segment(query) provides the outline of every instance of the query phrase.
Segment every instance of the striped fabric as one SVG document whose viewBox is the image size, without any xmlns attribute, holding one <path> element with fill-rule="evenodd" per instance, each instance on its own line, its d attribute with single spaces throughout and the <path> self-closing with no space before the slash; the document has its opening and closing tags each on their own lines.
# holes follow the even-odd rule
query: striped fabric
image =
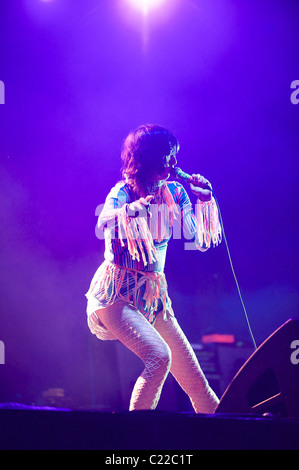
<svg viewBox="0 0 299 470">
<path fill-rule="evenodd" d="M 125 210 L 125 205 L 134 201 L 132 192 L 126 183 L 118 183 L 110 192 L 107 197 L 104 208 L 98 220 L 98 228 L 104 230 L 105 242 L 105 259 L 119 265 L 142 271 L 157 271 L 162 272 L 164 269 L 168 240 L 172 237 L 173 224 L 169 224 L 166 235 L 163 240 L 159 241 L 155 238 L 157 226 L 152 229 L 154 245 L 158 255 L 155 262 L 150 263 L 148 259 L 146 264 L 141 260 L 132 259 L 126 242 L 124 247 L 120 242 L 119 232 L 120 228 L 118 224 L 120 213 Z M 195 240 L 195 236 L 197 231 L 197 225 L 191 202 L 187 193 L 182 185 L 177 182 L 167 182 L 167 186 L 173 198 L 173 203 L 178 209 L 179 216 L 175 219 L 182 224 L 183 232 L 183 236 L 188 240 Z M 150 206 L 156 210 L 161 212 L 161 207 L 166 206 L 162 193 L 162 197 L 156 195 Z M 147 223 L 151 224 L 150 218 Z"/>
<path fill-rule="evenodd" d="M 150 206 L 151 217 L 146 211 L 142 214 L 133 214 L 138 217 L 132 217 L 128 210 L 128 204 L 134 201 L 133 193 L 125 182 L 119 182 L 111 190 L 106 199 L 104 207 L 98 221 L 98 228 L 104 231 L 105 243 L 104 263 L 100 266 L 93 278 L 88 292 L 86 296 L 88 300 L 87 313 L 90 317 L 96 310 L 112 305 L 117 300 L 124 300 L 135 306 L 150 322 L 154 321 L 157 313 L 162 309 L 166 320 L 166 311 L 173 314 L 169 297 L 167 291 L 167 284 L 164 274 L 167 246 L 172 235 L 180 236 L 177 227 L 182 228 L 184 238 L 195 243 L 197 248 L 202 251 L 207 250 L 211 244 L 217 245 L 221 240 L 221 233 L 216 204 L 213 200 L 207 203 L 198 202 L 196 216 L 188 195 L 183 186 L 177 182 L 167 182 L 155 196 Z M 104 340 L 105 334 L 101 335 L 97 328 L 97 336 Z"/>
</svg>

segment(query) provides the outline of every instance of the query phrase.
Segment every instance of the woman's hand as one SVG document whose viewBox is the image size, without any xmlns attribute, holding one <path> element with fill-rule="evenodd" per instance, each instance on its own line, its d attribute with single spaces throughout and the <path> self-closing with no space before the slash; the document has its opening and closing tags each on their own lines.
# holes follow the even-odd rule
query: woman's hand
<svg viewBox="0 0 299 470">
<path fill-rule="evenodd" d="M 140 199 L 133 202 L 127 205 L 127 212 L 128 216 L 133 217 L 144 216 L 149 210 L 150 203 L 154 197 L 153 195 L 149 195 L 144 198 L 145 197 L 141 197 Z"/>
<path fill-rule="evenodd" d="M 212 193 L 210 190 L 206 189 L 206 185 L 207 185 L 211 186 L 210 182 L 201 175 L 199 174 L 192 174 L 193 181 L 194 181 L 196 185 L 190 183 L 190 187 L 192 191 L 201 201 L 205 202 L 210 201 L 212 197 Z"/>
</svg>

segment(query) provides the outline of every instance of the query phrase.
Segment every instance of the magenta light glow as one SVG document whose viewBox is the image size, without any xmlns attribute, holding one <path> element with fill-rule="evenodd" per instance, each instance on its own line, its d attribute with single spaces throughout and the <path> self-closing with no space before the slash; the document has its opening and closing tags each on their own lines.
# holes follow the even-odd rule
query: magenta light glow
<svg viewBox="0 0 299 470">
<path fill-rule="evenodd" d="M 165 1 L 166 0 L 129 0 L 129 1 L 131 4 L 133 6 L 141 11 L 142 11 L 145 16 L 152 10 L 162 5 Z"/>
</svg>

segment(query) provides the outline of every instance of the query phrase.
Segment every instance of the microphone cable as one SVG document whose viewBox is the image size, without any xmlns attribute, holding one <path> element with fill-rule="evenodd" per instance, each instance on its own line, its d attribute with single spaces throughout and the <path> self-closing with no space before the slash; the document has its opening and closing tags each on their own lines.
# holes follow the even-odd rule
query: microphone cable
<svg viewBox="0 0 299 470">
<path fill-rule="evenodd" d="M 233 275 L 237 288 L 239 296 L 244 312 L 247 324 L 249 331 L 254 347 L 256 351 L 257 347 L 255 339 L 252 330 L 247 312 L 241 293 L 238 281 L 235 272 L 233 265 L 232 260 L 225 233 L 223 221 L 221 213 L 219 204 L 216 196 L 214 191 L 211 187 L 210 189 L 214 197 L 217 207 L 219 215 L 219 218 L 223 236 L 231 268 Z"/>
<path fill-rule="evenodd" d="M 213 189 L 209 183 L 206 189 L 210 190 L 214 197 L 217 206 L 219 217 L 221 227 L 223 236 L 231 268 L 233 275 L 237 288 L 239 296 L 244 312 L 249 331 L 255 350 L 257 349 L 256 342 L 252 330 L 249 319 L 244 302 L 242 296 L 237 278 L 233 265 L 232 260 L 225 233 L 223 221 L 219 204 L 217 198 Z M 173 176 L 180 179 L 184 180 L 188 182 L 192 182 L 192 176 L 187 173 L 183 171 L 178 167 L 173 167 L 172 172 Z"/>
</svg>

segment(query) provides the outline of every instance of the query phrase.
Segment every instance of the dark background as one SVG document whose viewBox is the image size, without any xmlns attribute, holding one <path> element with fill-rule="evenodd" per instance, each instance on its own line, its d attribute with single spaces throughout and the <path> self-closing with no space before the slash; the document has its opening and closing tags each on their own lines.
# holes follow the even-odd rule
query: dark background
<svg viewBox="0 0 299 470">
<path fill-rule="evenodd" d="M 68 0 L 0 0 L 0 79 L 5 83 L 5 105 L 0 105 L 1 219 L 0 339 L 5 343 L 5 365 L 0 365 L 0 400 L 43 404 L 43 392 L 49 388 L 62 388 L 74 407 L 101 406 L 108 409 L 121 407 L 116 343 L 98 341 L 87 330 L 85 294 L 92 276 L 103 259 L 103 242 L 95 237 L 96 207 L 104 201 L 108 191 L 120 178 L 120 149 L 126 135 L 143 122 L 157 123 L 169 128 L 177 135 L 181 145 L 179 164 L 185 171 L 201 173 L 212 182 L 221 210 L 230 251 L 255 338 L 258 345 L 291 316 L 297 318 L 298 286 L 298 138 L 299 106 L 291 103 L 291 82 L 298 79 L 299 19 L 299 2 L 295 0 L 192 0 L 168 0 L 145 18 L 125 0 L 87 0 L 83 2 Z M 169 245 L 166 273 L 176 315 L 191 342 L 197 344 L 206 333 L 230 333 L 245 345 L 251 341 L 224 244 L 204 254 L 185 250 L 184 240 L 175 240 Z"/>
</svg>

